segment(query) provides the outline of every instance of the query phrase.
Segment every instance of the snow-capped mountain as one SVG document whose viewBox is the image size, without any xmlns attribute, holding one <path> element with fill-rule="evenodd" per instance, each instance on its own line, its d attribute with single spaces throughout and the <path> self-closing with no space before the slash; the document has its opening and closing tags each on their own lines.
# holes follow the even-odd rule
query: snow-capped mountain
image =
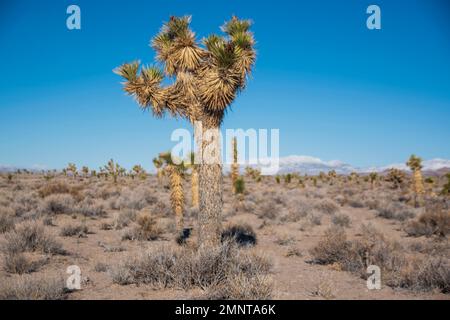
<svg viewBox="0 0 450 320">
<path fill-rule="evenodd" d="M 279 158 L 279 167 L 278 174 L 282 174 L 295 172 L 299 172 L 303 174 L 317 174 L 321 172 L 326 172 L 334 170 L 339 174 L 348 174 L 352 172 L 364 173 L 375 172 L 383 172 L 392 168 L 401 169 L 399 170 L 409 171 L 409 169 L 405 163 L 398 163 L 377 167 L 357 167 L 347 163 L 337 160 L 325 161 L 315 157 L 307 156 L 299 156 L 294 155 L 290 156 Z M 450 170 L 450 160 L 435 158 L 437 159 L 426 160 L 422 162 L 423 167 L 423 171 L 428 171 L 432 172 L 444 169 Z"/>
</svg>

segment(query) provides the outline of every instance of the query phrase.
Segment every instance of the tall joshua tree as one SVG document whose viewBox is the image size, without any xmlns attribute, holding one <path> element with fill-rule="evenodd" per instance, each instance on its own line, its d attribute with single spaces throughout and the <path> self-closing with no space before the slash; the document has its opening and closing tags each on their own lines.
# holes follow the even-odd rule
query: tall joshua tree
<svg viewBox="0 0 450 320">
<path fill-rule="evenodd" d="M 412 170 L 413 174 L 413 183 L 412 187 L 415 197 L 416 206 L 421 200 L 420 199 L 424 192 L 424 187 L 421 170 L 422 168 L 422 159 L 412 154 L 406 164 Z"/>
<path fill-rule="evenodd" d="M 234 191 L 235 192 L 236 192 L 235 188 L 237 179 L 238 179 L 239 175 L 238 154 L 237 145 L 237 139 L 235 136 L 232 141 L 233 161 L 232 165 L 231 166 L 231 175 L 232 187 Z"/>
<path fill-rule="evenodd" d="M 116 183 L 117 183 L 117 178 L 123 173 L 123 169 L 117 162 L 116 164 L 112 158 L 103 169 L 104 169 L 106 175 L 109 175 L 113 177 L 113 182 Z"/>
<path fill-rule="evenodd" d="M 252 68 L 256 57 L 253 34 L 249 30 L 252 22 L 234 17 L 222 26 L 224 36 L 212 34 L 203 40 L 203 45 L 199 44 L 190 28 L 190 16 L 183 17 L 171 17 L 152 41 L 151 44 L 157 54 L 157 58 L 164 66 L 164 72 L 155 67 L 141 67 L 139 62 L 126 63 L 115 71 L 125 79 L 124 90 L 135 98 L 143 109 L 151 109 L 156 117 L 161 117 L 167 112 L 176 117 L 186 118 L 193 123 L 201 123 L 201 134 L 197 132 L 201 139 L 198 155 L 199 161 L 200 208 L 198 218 L 198 226 L 199 244 L 206 247 L 218 245 L 220 241 L 222 201 L 222 169 L 220 155 L 219 129 L 227 109 L 235 99 L 238 93 L 245 87 L 246 79 Z M 175 79 L 172 84 L 164 87 L 162 83 L 164 75 Z"/>
<path fill-rule="evenodd" d="M 173 210 L 175 214 L 176 230 L 179 235 L 183 233 L 184 227 L 184 206 L 185 202 L 182 183 L 182 178 L 185 172 L 186 168 L 183 162 L 180 164 L 175 163 L 173 160 L 170 152 L 160 153 L 159 158 L 163 162 L 162 169 L 167 172 L 170 180 L 170 187 L 171 193 L 170 197 Z"/>
</svg>

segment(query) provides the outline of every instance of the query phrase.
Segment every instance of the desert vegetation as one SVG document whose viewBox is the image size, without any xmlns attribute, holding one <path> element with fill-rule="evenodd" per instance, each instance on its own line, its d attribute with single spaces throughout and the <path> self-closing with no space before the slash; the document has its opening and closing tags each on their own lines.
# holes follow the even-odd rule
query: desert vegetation
<svg viewBox="0 0 450 320">
<path fill-rule="evenodd" d="M 193 196 L 193 171 L 186 167 L 175 181 L 163 155 L 159 156 L 161 175 L 144 174 L 142 169 L 119 170 L 114 180 L 115 171 L 93 176 L 90 171 L 50 172 L 43 173 L 21 172 L 12 173 L 12 180 L 5 173 L 0 180 L 0 212 L 1 276 L 0 297 L 4 299 L 70 299 L 93 298 L 117 299 L 121 298 L 176 299 L 192 298 L 207 299 L 243 299 L 426 298 L 448 299 L 450 279 L 450 248 L 448 240 L 450 229 L 449 197 L 445 191 L 448 183 L 446 177 L 432 177 L 434 183 L 421 192 L 420 201 L 416 201 L 416 174 L 393 170 L 375 175 L 344 176 L 335 173 L 305 176 L 298 173 L 275 176 L 261 176 L 258 170 L 249 168 L 244 175 L 232 171 L 225 173 L 222 187 L 224 202 L 220 245 L 208 249 L 198 246 L 197 221 L 199 213 Z M 82 270 L 82 290 L 69 291 L 64 285 L 66 267 L 77 264 Z M 382 276 L 382 290 L 368 291 L 365 282 L 368 265 L 379 265 Z M 182 231 L 179 216 L 180 196 L 182 200 Z"/>
</svg>

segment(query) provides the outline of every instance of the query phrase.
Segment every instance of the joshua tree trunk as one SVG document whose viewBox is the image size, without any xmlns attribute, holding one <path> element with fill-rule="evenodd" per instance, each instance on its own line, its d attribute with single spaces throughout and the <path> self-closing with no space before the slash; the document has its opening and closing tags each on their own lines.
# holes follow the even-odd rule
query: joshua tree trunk
<svg viewBox="0 0 450 320">
<path fill-rule="evenodd" d="M 183 203 L 184 205 L 184 198 L 182 184 L 182 180 L 179 172 L 174 168 L 170 168 L 170 176 L 171 198 L 171 202 L 173 210 L 175 214 L 176 229 L 178 234 L 182 234 L 184 227 L 184 213 L 183 215 L 184 208 Z"/>
<path fill-rule="evenodd" d="M 202 162 L 199 167 L 200 203 L 200 208 L 198 218 L 198 240 L 200 247 L 212 247 L 220 245 L 221 235 L 221 230 L 222 196 L 222 168 L 220 154 L 220 135 L 218 126 L 211 126 L 202 132 L 201 155 Z"/>
<path fill-rule="evenodd" d="M 415 206 L 420 206 L 422 202 L 422 196 L 424 192 L 424 188 L 421 170 L 416 169 L 418 170 L 414 170 L 413 174 L 414 184 L 414 190 L 415 202 Z"/>
<path fill-rule="evenodd" d="M 192 170 L 191 179 L 191 183 L 192 201 L 192 205 L 194 208 L 198 208 L 199 206 L 199 182 L 198 171 L 196 167 L 194 166 Z"/>
</svg>

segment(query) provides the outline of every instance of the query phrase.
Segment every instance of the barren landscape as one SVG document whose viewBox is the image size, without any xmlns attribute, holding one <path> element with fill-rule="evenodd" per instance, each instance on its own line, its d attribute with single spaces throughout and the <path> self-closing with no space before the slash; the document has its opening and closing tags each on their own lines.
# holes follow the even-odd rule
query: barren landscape
<svg viewBox="0 0 450 320">
<path fill-rule="evenodd" d="M 366 176 L 339 176 L 332 173 L 306 177 L 295 174 L 280 176 L 260 176 L 250 169 L 243 178 L 246 186 L 235 195 L 228 175 L 224 180 L 223 245 L 215 250 L 206 252 L 196 251 L 196 209 L 191 206 L 190 175 L 185 175 L 183 182 L 186 204 L 184 216 L 186 229 L 192 228 L 191 235 L 181 244 L 176 242 L 175 217 L 171 208 L 169 179 L 165 176 L 148 175 L 137 177 L 119 176 L 116 182 L 106 176 L 66 176 L 61 173 L 23 173 L 4 175 L 0 182 L 0 219 L 2 266 L 0 273 L 0 299 L 323 299 L 447 299 L 450 287 L 449 199 L 439 194 L 447 182 L 445 177 L 426 179 L 427 194 L 421 205 L 414 205 L 409 187 L 411 179 L 405 174 L 397 186 L 386 176 L 379 176 L 372 181 Z M 366 284 L 366 267 L 371 264 L 379 265 L 382 277 L 382 290 L 368 290 Z M 65 287 L 68 276 L 65 269 L 72 265 L 80 266 L 81 273 L 81 289 L 68 291 Z"/>
</svg>

